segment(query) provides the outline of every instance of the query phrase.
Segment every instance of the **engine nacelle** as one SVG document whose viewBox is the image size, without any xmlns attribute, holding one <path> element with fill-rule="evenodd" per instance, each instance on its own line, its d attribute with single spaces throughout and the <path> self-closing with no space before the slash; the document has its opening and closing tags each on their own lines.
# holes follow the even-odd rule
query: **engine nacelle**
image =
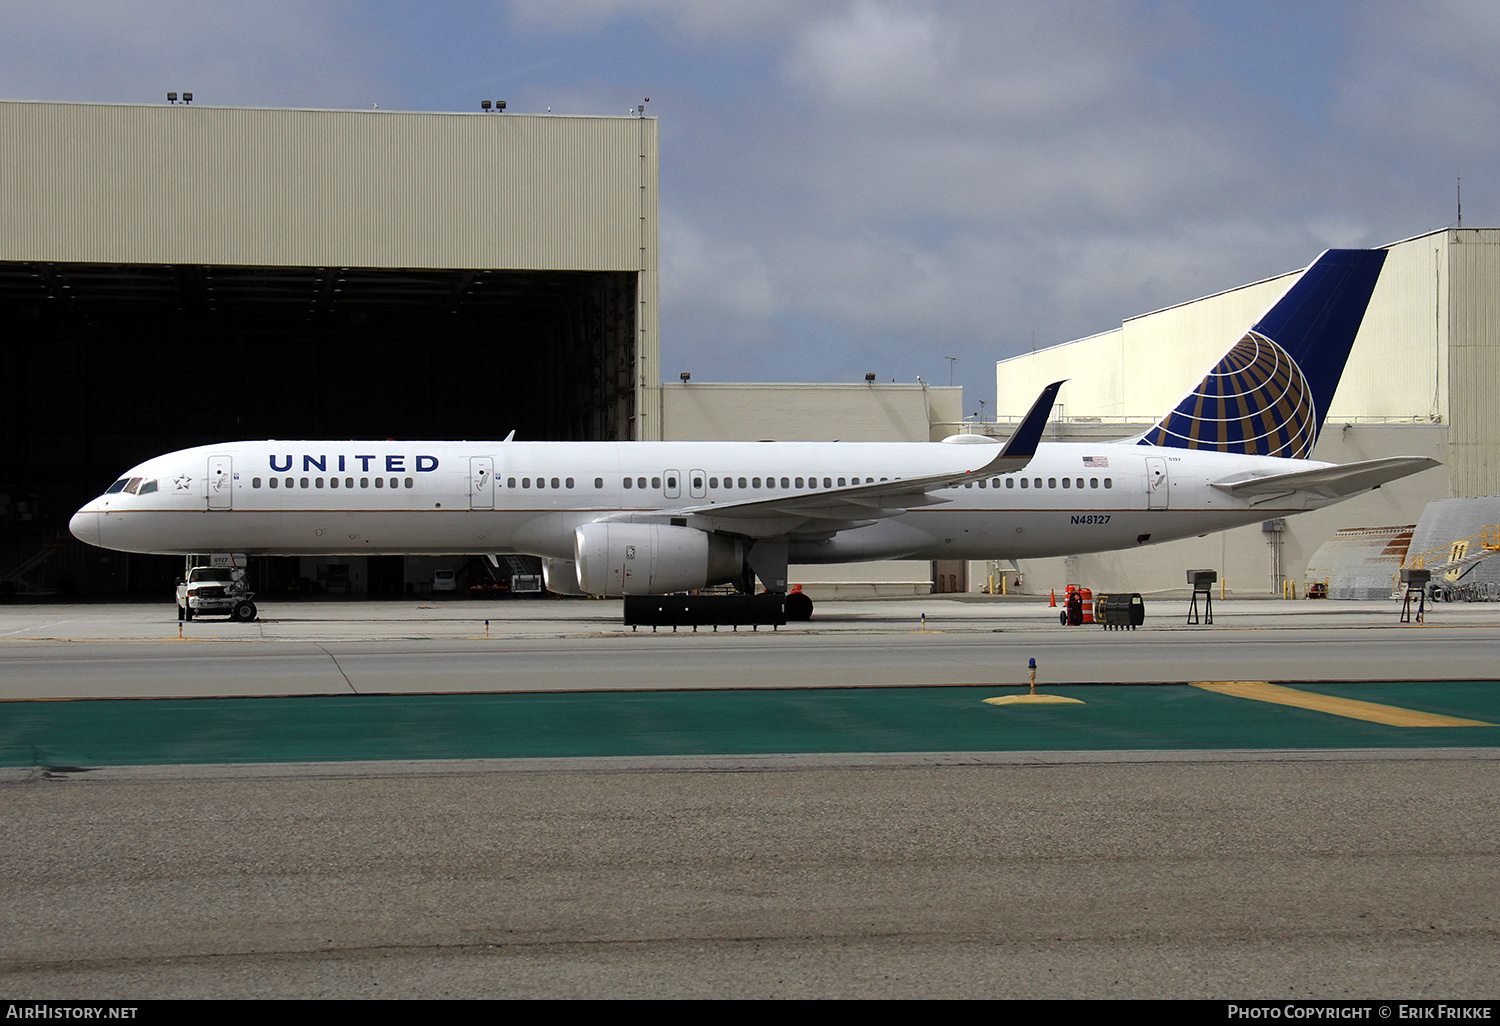
<svg viewBox="0 0 1500 1026">
<path fill-rule="evenodd" d="M 542 562 L 543 576 L 545 589 L 555 594 L 580 596 L 588 594 L 580 587 L 576 563 L 572 560 L 553 558 L 543 558 Z"/>
<path fill-rule="evenodd" d="M 575 529 L 575 560 L 578 570 L 578 583 L 586 593 L 611 596 L 669 594 L 737 580 L 744 565 L 744 548 L 741 542 L 691 528 L 659 524 L 591 523 Z"/>
</svg>

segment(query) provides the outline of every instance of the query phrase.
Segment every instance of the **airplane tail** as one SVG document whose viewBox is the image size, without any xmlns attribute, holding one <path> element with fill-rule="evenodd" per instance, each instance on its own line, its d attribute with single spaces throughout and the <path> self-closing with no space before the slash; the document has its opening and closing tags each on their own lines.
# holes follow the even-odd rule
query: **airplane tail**
<svg viewBox="0 0 1500 1026">
<path fill-rule="evenodd" d="M 1141 437 L 1139 444 L 1307 459 L 1317 439 L 1386 256 L 1385 250 L 1329 250 L 1322 254 L 1275 304 L 1168 415 Z"/>
</svg>

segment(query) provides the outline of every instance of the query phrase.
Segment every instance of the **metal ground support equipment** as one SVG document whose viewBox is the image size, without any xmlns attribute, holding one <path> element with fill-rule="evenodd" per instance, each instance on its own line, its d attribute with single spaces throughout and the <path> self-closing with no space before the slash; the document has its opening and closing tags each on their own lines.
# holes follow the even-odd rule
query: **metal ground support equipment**
<svg viewBox="0 0 1500 1026">
<path fill-rule="evenodd" d="M 1416 623 L 1425 623 L 1425 605 L 1426 589 L 1431 577 L 1431 570 L 1419 568 L 1407 568 L 1400 571 L 1401 582 L 1406 586 L 1400 623 L 1412 623 L 1411 612 L 1412 599 L 1415 592 L 1417 602 Z"/>
<path fill-rule="evenodd" d="M 754 629 L 761 625 L 769 625 L 775 628 L 788 623 L 786 594 L 768 592 L 756 595 L 709 595 L 625 596 L 623 623 L 634 628 L 644 625 L 655 627 L 664 626 L 692 626 L 696 632 L 697 626 L 731 626 L 748 625 Z"/>
<path fill-rule="evenodd" d="M 1129 594 L 1099 595 L 1096 600 L 1095 613 L 1095 620 L 1103 626 L 1105 630 L 1133 630 L 1143 625 L 1144 619 L 1144 605 L 1140 593 Z"/>
<path fill-rule="evenodd" d="M 1211 588 L 1218 579 L 1218 571 L 1207 569 L 1187 570 L 1187 581 L 1193 588 L 1192 599 L 1187 620 L 1188 625 L 1197 625 L 1200 621 L 1199 616 L 1198 598 L 1201 593 L 1204 598 L 1204 612 L 1202 624 L 1213 625 L 1212 600 Z"/>
</svg>

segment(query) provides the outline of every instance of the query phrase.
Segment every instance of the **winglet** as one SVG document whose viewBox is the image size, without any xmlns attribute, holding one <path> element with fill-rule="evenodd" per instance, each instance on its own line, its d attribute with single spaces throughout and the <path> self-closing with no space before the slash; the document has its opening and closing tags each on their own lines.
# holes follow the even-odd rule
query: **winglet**
<svg viewBox="0 0 1500 1026">
<path fill-rule="evenodd" d="M 1034 456 L 1057 395 L 1067 378 L 1052 383 L 1044 388 L 1016 430 L 1010 437 L 999 454 L 989 464 L 972 472 L 976 476 L 1009 473 L 1023 469 Z"/>
</svg>

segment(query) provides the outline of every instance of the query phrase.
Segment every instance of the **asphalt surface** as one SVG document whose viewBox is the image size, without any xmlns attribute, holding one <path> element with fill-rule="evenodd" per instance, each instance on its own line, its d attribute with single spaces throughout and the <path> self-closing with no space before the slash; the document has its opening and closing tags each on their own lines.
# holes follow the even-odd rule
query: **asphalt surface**
<svg viewBox="0 0 1500 1026">
<path fill-rule="evenodd" d="M 218 725 L 220 741 L 251 744 L 264 731 L 240 710 L 287 706 L 275 722 L 337 723 L 340 710 L 398 709 L 380 728 L 398 739 L 518 722 L 511 702 L 561 702 L 549 728 L 560 738 L 629 733 L 655 745 L 648 755 L 404 760 L 317 748 L 337 730 L 304 729 L 307 762 L 211 764 L 212 750 L 188 754 L 179 765 L 63 764 L 34 752 L 0 771 L 0 992 L 39 998 L 282 996 L 1469 998 L 1495 1000 L 1500 949 L 1500 751 L 1487 728 L 1396 728 L 1180 687 L 1111 689 L 1118 682 L 1272 679 L 1326 694 L 1493 721 L 1500 607 L 1439 606 L 1424 625 L 1399 625 L 1394 604 L 1218 602 L 1213 628 L 1182 625 L 1187 599 L 1150 604 L 1146 631 L 1062 628 L 1041 604 L 951 600 L 823 603 L 813 624 L 770 634 L 633 634 L 612 621 L 611 603 L 458 604 L 266 604 L 261 624 L 176 623 L 170 606 L 0 607 L 0 731 L 47 746 L 92 717 L 95 742 L 135 752 L 178 715 Z M 678 754 L 692 737 L 666 704 L 633 719 L 577 712 L 595 701 L 712 702 L 728 732 L 753 730 L 768 701 L 806 689 L 797 710 L 829 735 L 873 739 L 916 731 L 923 717 L 1010 725 L 1033 739 L 962 751 L 747 752 Z M 1074 720 L 1060 707 L 983 706 L 979 691 L 1019 684 L 1034 656 L 1042 685 L 1086 696 Z M 1160 738 L 1214 719 L 1261 750 L 1172 748 Z M 1185 716 L 1087 695 L 1144 692 L 1176 699 Z M 829 712 L 806 702 L 871 693 L 885 687 L 884 706 Z M 423 720 L 407 702 L 449 703 L 446 721 Z M 1150 740 L 1130 750 L 1111 717 Z"/>
</svg>

